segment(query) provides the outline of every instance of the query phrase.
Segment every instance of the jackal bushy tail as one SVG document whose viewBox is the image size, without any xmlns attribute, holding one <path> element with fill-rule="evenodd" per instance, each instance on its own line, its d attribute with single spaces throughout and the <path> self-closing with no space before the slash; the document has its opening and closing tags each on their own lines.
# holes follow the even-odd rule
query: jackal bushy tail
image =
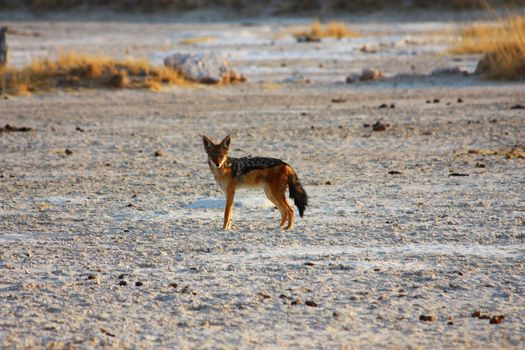
<svg viewBox="0 0 525 350">
<path fill-rule="evenodd" d="M 294 171 L 294 173 L 288 177 L 289 197 L 293 199 L 295 204 L 299 210 L 300 215 L 302 219 L 304 214 L 305 208 L 308 204 L 308 197 L 297 176 Z"/>
</svg>

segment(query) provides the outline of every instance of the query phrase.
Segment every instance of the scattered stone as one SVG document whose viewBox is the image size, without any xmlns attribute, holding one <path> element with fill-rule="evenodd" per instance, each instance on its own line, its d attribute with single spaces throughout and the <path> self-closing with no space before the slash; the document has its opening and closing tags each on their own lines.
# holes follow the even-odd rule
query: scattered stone
<svg viewBox="0 0 525 350">
<path fill-rule="evenodd" d="M 317 36 L 315 36 L 308 34 L 304 34 L 296 36 L 296 41 L 299 43 L 316 43 L 321 42 L 321 38 Z"/>
<path fill-rule="evenodd" d="M 454 325 L 454 322 L 453 321 L 449 321 L 448 320 L 447 325 L 451 326 L 449 325 Z"/>
<path fill-rule="evenodd" d="M 80 127 L 76 127 L 76 129 L 75 130 L 80 132 L 84 132 L 85 130 L 84 129 Z"/>
<path fill-rule="evenodd" d="M 384 124 L 379 121 L 378 121 L 372 125 L 372 129 L 377 132 L 380 131 L 385 131 L 389 126 L 390 128 L 390 124 Z"/>
<path fill-rule="evenodd" d="M 206 53 L 190 54 L 176 53 L 169 56 L 164 59 L 164 64 L 176 70 L 186 78 L 186 79 L 200 83 L 207 84 L 224 84 L 236 82 L 242 82 L 246 81 L 246 78 L 240 74 L 238 74 L 232 70 L 228 62 L 218 54 L 214 53 Z"/>
<path fill-rule="evenodd" d="M 492 119 L 488 121 L 490 122 L 488 123 L 497 123 L 497 119 Z"/>
<path fill-rule="evenodd" d="M 437 99 L 437 98 L 433 100 L 433 103 L 439 103 L 440 101 L 440 99 Z"/>
<path fill-rule="evenodd" d="M 121 280 L 125 278 L 126 274 L 121 274 L 118 276 L 118 280 L 119 279 Z"/>
<path fill-rule="evenodd" d="M 332 314 L 334 318 L 338 318 L 342 315 L 337 311 L 334 311 Z"/>
<path fill-rule="evenodd" d="M 484 168 L 486 167 L 485 164 L 478 162 L 475 164 L 476 169 L 477 168 Z"/>
<path fill-rule="evenodd" d="M 420 315 L 419 320 L 422 322 L 434 322 L 435 320 L 435 316 L 431 315 Z"/>
<path fill-rule="evenodd" d="M 426 104 L 428 104 L 432 103 L 431 100 L 426 100 Z"/>
<path fill-rule="evenodd" d="M 479 315 L 478 319 L 490 319 L 490 316 L 485 314 L 480 316 Z"/>
<path fill-rule="evenodd" d="M 449 177 L 466 177 L 470 175 L 468 174 L 462 173 L 452 172 L 453 173 L 449 173 Z"/>
<path fill-rule="evenodd" d="M 501 323 L 505 319 L 504 315 L 496 315 L 491 318 L 489 322 L 491 324 L 497 324 Z"/>
<path fill-rule="evenodd" d="M 367 68 L 363 70 L 360 77 L 359 78 L 361 81 L 378 80 L 382 78 L 384 78 L 384 73 L 379 70 Z"/>
<path fill-rule="evenodd" d="M 280 294 L 279 297 L 281 299 L 292 299 L 290 297 L 284 294 Z"/>
<path fill-rule="evenodd" d="M 366 123 L 362 125 L 364 126 L 362 127 L 366 128 L 370 127 L 370 124 Z"/>
<path fill-rule="evenodd" d="M 514 110 L 520 110 L 525 109 L 525 105 L 517 104 L 513 106 L 509 109 Z"/>
<path fill-rule="evenodd" d="M 5 127 L 0 127 L 0 133 L 5 132 L 28 132 L 32 130 L 32 128 L 28 127 L 15 127 L 8 124 L 6 124 Z"/>
<path fill-rule="evenodd" d="M 111 337 L 115 337 L 115 334 L 112 333 L 104 328 L 100 328 L 100 331 L 104 334 Z"/>
<path fill-rule="evenodd" d="M 197 294 L 197 292 L 193 290 L 188 286 L 186 286 L 181 289 L 181 293 L 186 294 L 198 295 Z"/>
<path fill-rule="evenodd" d="M 390 103 L 390 108 L 393 109 L 396 107 L 394 103 L 392 103 L 391 105 Z"/>
<path fill-rule="evenodd" d="M 268 299 L 272 297 L 271 296 L 267 294 L 261 292 L 257 294 L 259 295 L 259 296 L 264 299 Z"/>
<path fill-rule="evenodd" d="M 388 106 L 388 105 L 384 103 L 382 104 L 377 108 L 381 109 L 389 107 Z"/>
<path fill-rule="evenodd" d="M 135 286 L 140 287 L 144 285 L 144 283 L 140 281 L 137 281 L 135 284 Z"/>
<path fill-rule="evenodd" d="M 164 151 L 159 149 L 160 150 L 156 150 L 154 154 L 155 157 L 164 157 L 166 155 Z"/>
<path fill-rule="evenodd" d="M 65 149 L 64 153 L 68 156 L 73 154 L 73 150 L 72 152 L 70 149 Z"/>
<path fill-rule="evenodd" d="M 300 299 L 296 299 L 292 301 L 291 304 L 292 305 L 298 305 L 302 304 L 302 301 Z"/>
<path fill-rule="evenodd" d="M 311 300 L 307 300 L 306 302 L 305 300 L 305 305 L 309 306 L 310 307 L 316 307 L 318 306 L 316 302 L 315 304 L 315 302 Z"/>
<path fill-rule="evenodd" d="M 327 180 L 325 183 L 325 185 L 333 185 L 333 182 L 331 180 Z"/>
<path fill-rule="evenodd" d="M 314 263 L 312 262 L 305 262 L 304 265 L 309 266 L 314 266 Z"/>
<path fill-rule="evenodd" d="M 331 102 L 334 103 L 343 103 L 347 102 L 347 99 L 341 98 L 335 98 L 337 99 L 332 99 Z"/>
<path fill-rule="evenodd" d="M 463 103 L 464 102 L 462 98 L 461 97 L 457 99 L 457 103 Z"/>
<path fill-rule="evenodd" d="M 432 76 L 441 75 L 468 75 L 468 72 L 458 67 L 451 67 L 453 68 L 448 67 L 450 68 L 440 68 L 433 70 L 431 74 Z"/>
<path fill-rule="evenodd" d="M 177 288 L 178 286 L 178 284 L 174 282 L 170 283 L 169 286 L 173 288 Z"/>
<path fill-rule="evenodd" d="M 481 316 L 481 312 L 479 311 L 474 311 L 471 315 L 471 317 L 475 318 L 479 318 Z"/>
<path fill-rule="evenodd" d="M 378 272 L 380 272 L 380 268 L 374 268 L 373 271 Z"/>
<path fill-rule="evenodd" d="M 346 83 L 353 83 L 358 81 L 360 77 L 358 74 L 353 73 L 349 75 L 346 78 Z"/>
<path fill-rule="evenodd" d="M 97 275 L 92 274 L 88 275 L 87 279 L 90 280 L 95 280 L 99 277 L 95 276 Z"/>
<path fill-rule="evenodd" d="M 398 171 L 394 170 L 392 170 L 387 173 L 390 175 L 401 175 L 402 173 Z"/>
<path fill-rule="evenodd" d="M 128 283 L 126 282 L 128 281 L 122 280 L 120 281 L 119 282 L 119 286 L 127 286 Z"/>
</svg>

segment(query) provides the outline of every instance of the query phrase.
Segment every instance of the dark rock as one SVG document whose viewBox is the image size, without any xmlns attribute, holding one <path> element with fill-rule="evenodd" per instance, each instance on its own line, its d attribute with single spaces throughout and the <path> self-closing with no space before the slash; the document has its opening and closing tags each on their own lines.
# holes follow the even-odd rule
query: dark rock
<svg viewBox="0 0 525 350">
<path fill-rule="evenodd" d="M 127 286 L 128 283 L 126 282 L 128 281 L 122 280 L 120 281 L 119 282 L 119 286 Z"/>
<path fill-rule="evenodd" d="M 479 311 L 474 311 L 471 315 L 471 317 L 475 318 L 479 318 L 481 316 L 481 312 Z"/>
<path fill-rule="evenodd" d="M 403 174 L 401 172 L 394 170 L 392 170 L 388 172 L 388 174 L 393 175 L 399 175 Z"/>
<path fill-rule="evenodd" d="M 74 152 L 69 149 L 65 149 L 65 152 L 64 153 L 68 156 L 74 154 L 72 153 Z"/>
<path fill-rule="evenodd" d="M 96 280 L 97 278 L 97 276 L 93 274 L 89 274 L 91 275 L 88 275 L 87 279 L 90 280 Z"/>
<path fill-rule="evenodd" d="M 343 103 L 347 102 L 347 99 L 341 98 L 335 98 L 337 99 L 332 99 L 331 102 L 334 103 Z"/>
<path fill-rule="evenodd" d="M 381 109 L 389 107 L 388 106 L 388 105 L 384 103 L 382 104 L 377 108 Z"/>
<path fill-rule="evenodd" d="M 6 124 L 5 127 L 0 127 L 0 133 L 5 132 L 28 132 L 32 130 L 32 128 L 28 127 L 14 127 L 8 124 Z"/>
<path fill-rule="evenodd" d="M 440 99 L 437 99 L 437 98 L 433 100 L 433 103 L 439 103 L 440 101 Z"/>
<path fill-rule="evenodd" d="M 477 162 L 475 165 L 476 168 L 484 168 L 486 167 L 485 164 Z"/>
<path fill-rule="evenodd" d="M 318 306 L 316 302 L 315 304 L 315 302 L 311 300 L 307 300 L 306 302 L 305 300 L 305 305 L 309 306 L 310 307 L 316 307 Z"/>
<path fill-rule="evenodd" d="M 296 41 L 299 43 L 316 43 L 321 42 L 321 38 L 317 36 L 315 36 L 308 34 L 304 34 L 296 36 Z"/>
<path fill-rule="evenodd" d="M 144 285 L 144 283 L 140 281 L 137 281 L 135 284 L 135 286 L 140 287 Z"/>
<path fill-rule="evenodd" d="M 462 173 L 452 172 L 453 173 L 449 173 L 449 177 L 466 177 L 470 175 L 468 174 Z"/>
<path fill-rule="evenodd" d="M 305 262 L 304 265 L 307 266 L 314 266 L 314 263 L 312 262 Z"/>
<path fill-rule="evenodd" d="M 333 185 L 333 182 L 329 180 L 328 179 L 325 183 L 325 185 Z"/>
<path fill-rule="evenodd" d="M 392 103 L 391 105 L 390 103 L 390 108 L 393 109 L 396 107 L 394 103 Z"/>
<path fill-rule="evenodd" d="M 362 125 L 364 126 L 362 127 L 366 128 L 370 127 L 370 124 L 366 123 Z"/>
<path fill-rule="evenodd" d="M 513 106 L 509 109 L 514 110 L 520 110 L 525 109 L 525 106 L 520 104 L 517 104 Z"/>
<path fill-rule="evenodd" d="M 489 323 L 492 324 L 498 324 L 502 322 L 503 322 L 504 318 L 505 318 L 504 315 L 495 315 L 497 316 L 493 316 L 490 320 Z"/>
<path fill-rule="evenodd" d="M 457 99 L 457 103 L 463 103 L 464 102 L 462 98 L 461 97 Z"/>
<path fill-rule="evenodd" d="M 178 286 L 178 284 L 174 282 L 170 283 L 169 286 L 173 288 L 177 288 Z"/>
<path fill-rule="evenodd" d="M 435 316 L 431 315 L 420 315 L 419 320 L 422 322 L 434 322 L 435 320 Z"/>
<path fill-rule="evenodd" d="M 163 150 L 162 150 L 158 149 L 160 150 L 155 151 L 154 156 L 157 157 L 164 157 L 166 155 Z"/>
<path fill-rule="evenodd" d="M 80 127 L 76 127 L 76 129 L 75 130 L 80 132 L 84 132 L 85 130 L 84 129 Z"/>
<path fill-rule="evenodd" d="M 379 121 L 378 121 L 372 125 L 373 132 L 374 131 L 378 132 L 381 131 L 385 131 L 389 126 L 390 128 L 390 124 L 385 124 Z"/>
<path fill-rule="evenodd" d="M 298 305 L 302 304 L 302 301 L 300 299 L 296 299 L 292 301 L 291 304 L 292 305 Z"/>
</svg>

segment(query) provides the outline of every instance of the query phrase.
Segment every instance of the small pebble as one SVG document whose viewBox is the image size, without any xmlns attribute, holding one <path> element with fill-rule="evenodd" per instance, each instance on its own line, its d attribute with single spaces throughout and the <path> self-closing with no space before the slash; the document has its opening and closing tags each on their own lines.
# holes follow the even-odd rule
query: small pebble
<svg viewBox="0 0 525 350">
<path fill-rule="evenodd" d="M 490 319 L 489 323 L 492 324 L 499 324 L 499 323 L 503 322 L 504 318 L 505 318 L 504 315 L 496 315 L 498 316 L 494 316 Z"/>
<path fill-rule="evenodd" d="M 119 286 L 126 286 L 128 284 L 127 281 L 122 280 L 120 281 L 119 282 Z"/>
<path fill-rule="evenodd" d="M 333 185 L 332 181 L 328 180 L 325 182 L 325 185 Z"/>
<path fill-rule="evenodd" d="M 137 281 L 135 284 L 135 286 L 140 287 L 144 285 L 144 283 L 140 281 Z"/>
<path fill-rule="evenodd" d="M 178 286 L 178 284 L 174 282 L 172 283 L 170 283 L 169 286 L 173 288 L 177 288 Z"/>
<path fill-rule="evenodd" d="M 433 103 L 439 103 L 440 101 L 440 99 L 437 99 L 437 98 L 433 100 Z"/>
<path fill-rule="evenodd" d="M 435 320 L 435 316 L 431 315 L 420 315 L 419 320 L 422 322 L 434 322 Z"/>
<path fill-rule="evenodd" d="M 292 305 L 298 305 L 302 303 L 302 301 L 298 299 L 296 299 L 292 301 L 291 304 Z"/>
<path fill-rule="evenodd" d="M 86 278 L 89 280 L 96 280 L 97 278 L 97 276 L 93 274 L 91 274 Z"/>
<path fill-rule="evenodd" d="M 383 109 L 381 108 L 387 108 L 388 106 L 388 105 L 384 103 L 382 104 L 377 108 Z"/>
<path fill-rule="evenodd" d="M 65 154 L 68 155 L 68 156 L 73 154 L 73 151 L 69 150 L 70 149 L 65 149 Z"/>
<path fill-rule="evenodd" d="M 312 262 L 305 262 L 304 265 L 309 266 L 314 266 L 314 263 Z"/>
<path fill-rule="evenodd" d="M 155 151 L 154 156 L 157 157 L 164 157 L 166 155 L 164 151 L 159 149 L 160 150 Z"/>
<path fill-rule="evenodd" d="M 463 103 L 463 99 L 461 97 L 457 99 L 457 103 Z"/>
<path fill-rule="evenodd" d="M 315 302 L 311 300 L 307 300 L 306 302 L 305 300 L 305 305 L 312 307 L 316 307 L 318 306 L 316 302 L 315 304 Z"/>
</svg>

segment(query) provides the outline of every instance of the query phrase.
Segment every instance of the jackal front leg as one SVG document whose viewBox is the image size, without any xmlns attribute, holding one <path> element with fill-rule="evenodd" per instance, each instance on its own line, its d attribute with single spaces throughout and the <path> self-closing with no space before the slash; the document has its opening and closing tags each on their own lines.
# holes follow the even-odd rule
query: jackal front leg
<svg viewBox="0 0 525 350">
<path fill-rule="evenodd" d="M 223 229 L 227 230 L 231 228 L 232 214 L 232 210 L 235 191 L 233 186 L 229 186 L 226 192 L 226 203 L 224 216 L 224 220 Z"/>
</svg>

